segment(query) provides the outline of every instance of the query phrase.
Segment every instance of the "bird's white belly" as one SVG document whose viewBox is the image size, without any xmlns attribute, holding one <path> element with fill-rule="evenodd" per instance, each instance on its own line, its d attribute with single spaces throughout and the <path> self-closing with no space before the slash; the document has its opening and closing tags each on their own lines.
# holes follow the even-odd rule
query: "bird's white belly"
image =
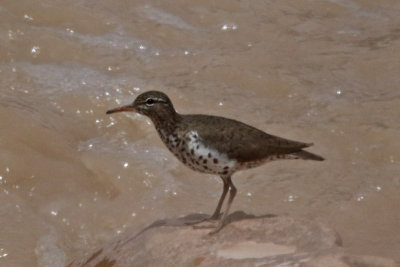
<svg viewBox="0 0 400 267">
<path fill-rule="evenodd" d="M 165 138 L 169 140 L 166 143 L 168 147 L 175 156 L 186 165 L 194 170 L 202 172 L 223 175 L 231 175 L 236 169 L 236 160 L 229 159 L 227 155 L 223 154 L 212 148 L 205 146 L 201 141 L 201 139 L 196 131 L 191 131 L 181 138 L 174 134 L 169 135 L 169 136 Z"/>
</svg>

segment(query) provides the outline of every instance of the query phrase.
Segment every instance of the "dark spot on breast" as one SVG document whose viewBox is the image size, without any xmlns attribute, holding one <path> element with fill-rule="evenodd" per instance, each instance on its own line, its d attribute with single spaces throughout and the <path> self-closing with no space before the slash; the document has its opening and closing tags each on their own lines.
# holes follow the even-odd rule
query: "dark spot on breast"
<svg viewBox="0 0 400 267">
<path fill-rule="evenodd" d="M 207 170 L 208 170 L 208 167 L 205 165 L 203 165 L 203 168 Z"/>
<path fill-rule="evenodd" d="M 181 147 L 181 152 L 184 152 L 185 150 L 184 146 L 182 149 Z"/>
<path fill-rule="evenodd" d="M 199 160 L 202 160 L 203 158 L 203 156 L 199 156 Z"/>
<path fill-rule="evenodd" d="M 186 158 L 183 158 L 181 159 L 184 164 L 186 164 L 187 160 L 186 162 Z"/>
<path fill-rule="evenodd" d="M 212 156 L 212 154 L 210 153 L 208 153 L 208 157 L 211 158 Z"/>
<path fill-rule="evenodd" d="M 193 156 L 194 154 L 194 149 L 190 149 L 192 150 L 190 151 Z"/>
<path fill-rule="evenodd" d="M 198 146 L 197 144 L 196 149 L 199 149 L 199 145 Z"/>
<path fill-rule="evenodd" d="M 223 174 L 227 174 L 228 172 L 229 171 L 225 170 L 221 173 Z"/>
<path fill-rule="evenodd" d="M 222 169 L 227 170 L 229 169 L 229 166 L 226 166 Z"/>
<path fill-rule="evenodd" d="M 218 159 L 216 158 L 214 158 L 213 161 L 216 165 L 218 163 Z"/>
<path fill-rule="evenodd" d="M 207 164 L 207 159 L 204 159 L 203 162 L 203 164 Z"/>
</svg>

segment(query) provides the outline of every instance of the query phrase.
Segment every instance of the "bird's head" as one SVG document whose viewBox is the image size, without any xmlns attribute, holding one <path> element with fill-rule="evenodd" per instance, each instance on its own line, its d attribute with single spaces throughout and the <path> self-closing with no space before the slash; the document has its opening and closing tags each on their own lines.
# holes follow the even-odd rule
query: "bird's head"
<svg viewBox="0 0 400 267">
<path fill-rule="evenodd" d="M 175 113 L 174 107 L 173 107 L 172 103 L 166 94 L 158 91 L 148 91 L 139 95 L 131 104 L 116 108 L 107 111 L 106 114 L 110 114 L 112 113 L 129 111 L 132 112 L 137 112 L 141 114 L 145 115 L 153 119 L 163 116 L 163 114 L 168 115 L 171 113 Z"/>
</svg>

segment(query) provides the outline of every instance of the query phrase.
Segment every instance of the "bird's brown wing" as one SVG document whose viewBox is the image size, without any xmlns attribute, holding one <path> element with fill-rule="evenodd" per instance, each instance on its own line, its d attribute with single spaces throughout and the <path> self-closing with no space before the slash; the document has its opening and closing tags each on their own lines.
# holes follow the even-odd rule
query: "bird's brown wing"
<svg viewBox="0 0 400 267">
<path fill-rule="evenodd" d="M 235 159 L 241 162 L 245 162 L 259 160 L 275 155 L 281 155 L 288 154 L 300 151 L 304 148 L 313 144 L 310 144 L 293 141 L 268 134 L 251 126 L 235 120 L 220 117 L 203 115 L 186 115 L 187 118 L 192 117 L 192 119 L 186 120 L 190 129 L 194 129 L 198 132 L 199 136 L 205 145 L 226 154 L 230 158 Z"/>
</svg>

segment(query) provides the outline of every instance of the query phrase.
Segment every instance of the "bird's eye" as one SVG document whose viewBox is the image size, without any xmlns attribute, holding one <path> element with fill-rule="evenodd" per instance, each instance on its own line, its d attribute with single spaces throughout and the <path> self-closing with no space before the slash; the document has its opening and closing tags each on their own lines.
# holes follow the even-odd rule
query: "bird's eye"
<svg viewBox="0 0 400 267">
<path fill-rule="evenodd" d="M 148 98 L 145 103 L 147 104 L 145 105 L 152 106 L 155 102 L 156 101 L 152 98 Z"/>
</svg>

